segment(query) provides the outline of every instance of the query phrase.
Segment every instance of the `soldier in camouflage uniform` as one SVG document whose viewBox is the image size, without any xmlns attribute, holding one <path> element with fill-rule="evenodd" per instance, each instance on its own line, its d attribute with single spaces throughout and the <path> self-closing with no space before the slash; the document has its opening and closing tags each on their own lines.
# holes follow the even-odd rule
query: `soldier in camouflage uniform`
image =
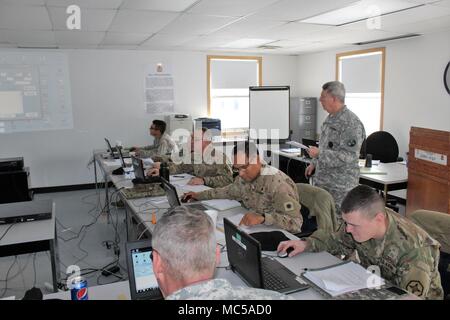
<svg viewBox="0 0 450 320">
<path fill-rule="evenodd" d="M 333 81 L 323 85 L 320 100 L 323 107 L 329 114 L 322 125 L 320 138 L 319 147 L 310 147 L 308 151 L 309 155 L 313 158 L 312 163 L 306 168 L 306 176 L 310 176 L 315 168 L 314 181 L 314 185 L 322 188 L 328 191 L 333 197 L 335 201 L 339 219 L 340 217 L 340 205 L 347 192 L 359 184 L 359 169 L 358 162 L 361 146 L 366 136 L 364 126 L 358 117 L 345 106 L 345 89 L 343 84 L 337 81 Z"/>
<path fill-rule="evenodd" d="M 299 198 L 296 185 L 287 175 L 275 168 L 261 162 L 257 148 L 252 144 L 245 142 L 237 145 L 233 150 L 234 160 L 234 166 L 239 172 L 239 177 L 236 178 L 233 183 L 225 187 L 205 191 L 197 193 L 191 192 L 186 194 L 185 196 L 191 197 L 195 200 L 218 199 L 222 198 L 229 199 L 234 199 L 242 202 L 244 206 L 253 211 L 246 214 L 240 223 L 246 225 L 255 225 L 259 224 L 272 225 L 276 226 L 294 233 L 300 232 L 303 221 L 300 211 L 301 206 L 299 202 Z"/>
<path fill-rule="evenodd" d="M 342 204 L 342 217 L 345 222 L 336 233 L 328 234 L 319 230 L 306 240 L 298 240 L 281 242 L 277 250 L 284 252 L 289 246 L 295 249 L 289 254 L 292 256 L 304 251 L 327 251 L 332 254 L 351 258 L 366 268 L 370 266 L 378 266 L 384 279 L 422 298 L 429 299 L 443 299 L 443 292 L 438 270 L 439 256 L 439 243 L 428 235 L 425 231 L 410 221 L 384 206 L 384 201 L 376 191 L 367 186 L 361 185 L 351 190 L 345 198 Z"/>
<path fill-rule="evenodd" d="M 240 300 L 287 299 L 291 298 L 277 292 L 259 289 L 234 287 L 226 279 L 213 279 L 215 270 L 220 258 L 220 252 L 217 247 L 213 222 L 209 216 L 203 212 L 192 208 L 179 206 L 161 218 L 156 225 L 152 235 L 152 241 L 153 251 L 152 255 L 154 272 L 163 296 L 167 299 L 178 299 Z"/>
<path fill-rule="evenodd" d="M 183 162 L 174 155 L 171 159 L 177 162 L 168 162 L 169 170 L 170 174 L 188 173 L 196 176 L 190 180 L 188 184 L 193 185 L 205 185 L 214 188 L 226 186 L 233 182 L 233 174 L 231 164 L 225 154 L 213 147 L 211 142 L 206 133 L 207 129 L 202 129 L 202 132 L 198 134 L 198 138 L 191 137 L 191 149 L 188 151 L 192 151 L 188 157 L 189 160 Z M 160 163 L 156 162 L 153 167 L 149 170 L 148 175 L 159 175 L 159 171 Z M 193 146 L 197 138 L 200 147 Z"/>
<path fill-rule="evenodd" d="M 154 120 L 150 128 L 150 135 L 154 137 L 153 145 L 146 146 L 138 148 L 139 147 L 134 147 L 138 156 L 142 158 L 145 158 L 157 156 L 169 155 L 173 153 L 178 152 L 178 147 L 169 134 L 165 133 L 166 127 L 166 123 L 161 120 Z"/>
</svg>

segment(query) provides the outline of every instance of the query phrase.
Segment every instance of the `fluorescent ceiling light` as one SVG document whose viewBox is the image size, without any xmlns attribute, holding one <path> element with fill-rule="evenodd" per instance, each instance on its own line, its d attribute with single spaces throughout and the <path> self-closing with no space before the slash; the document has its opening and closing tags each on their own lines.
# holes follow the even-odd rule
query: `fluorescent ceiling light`
<svg viewBox="0 0 450 320">
<path fill-rule="evenodd" d="M 256 47 L 276 41 L 277 40 L 265 39 L 258 39 L 245 38 L 238 40 L 234 41 L 220 47 L 231 48 L 236 48 L 240 49 L 247 48 L 252 48 Z"/>
<path fill-rule="evenodd" d="M 339 26 L 366 19 L 388 14 L 413 8 L 425 5 L 423 4 L 419 4 L 401 0 L 362 0 L 346 7 L 345 7 L 302 20 L 299 22 L 306 23 Z"/>
</svg>

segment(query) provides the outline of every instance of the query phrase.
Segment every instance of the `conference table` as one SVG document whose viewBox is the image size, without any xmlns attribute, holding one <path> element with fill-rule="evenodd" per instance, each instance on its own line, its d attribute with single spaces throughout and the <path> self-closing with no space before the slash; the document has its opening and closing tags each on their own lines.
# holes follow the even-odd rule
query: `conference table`
<svg viewBox="0 0 450 320">
<path fill-rule="evenodd" d="M 127 231 L 127 240 L 132 241 L 146 237 L 150 237 L 156 223 L 169 208 L 166 196 L 131 199 L 127 199 L 120 191 L 133 186 L 130 175 L 114 175 L 110 173 L 120 165 L 118 161 L 104 158 L 100 153 L 94 157 L 105 177 L 105 188 L 107 188 L 110 180 L 114 186 L 117 193 L 125 204 Z M 306 270 L 326 267 L 340 263 L 340 259 L 326 252 L 310 253 L 305 253 L 289 258 L 278 258 L 275 252 L 263 252 L 263 254 L 273 257 L 288 268 L 298 276 Z M 216 236 L 217 242 L 223 249 L 225 245 L 225 238 L 223 230 L 223 221 L 225 217 L 236 223 L 238 216 L 245 214 L 248 210 L 240 206 L 225 210 L 219 211 L 216 226 Z M 222 249 L 221 256 L 221 262 L 216 270 L 215 277 L 227 279 L 233 286 L 248 286 L 239 276 L 228 268 L 228 258 L 226 252 Z M 94 296 L 102 300 L 101 292 L 108 292 L 103 297 L 110 300 L 114 292 L 119 294 L 114 298 L 121 299 L 129 299 L 128 281 L 110 285 L 108 291 L 101 287 Z M 328 298 L 313 287 L 290 295 L 295 299 L 323 299 Z M 209 188 L 204 186 L 183 186 L 182 181 L 171 176 L 171 181 L 176 187 L 179 195 L 186 191 L 192 191 Z M 270 231 L 282 231 L 289 239 L 299 239 L 294 235 L 278 228 L 261 225 L 251 227 L 251 232 Z M 47 298 L 68 298 L 67 292 L 62 295 L 52 295 Z M 190 179 L 188 174 L 185 179 Z"/>
<path fill-rule="evenodd" d="M 408 173 L 406 162 L 383 163 L 374 161 L 374 164 L 369 168 L 364 167 L 364 160 L 359 160 L 360 172 L 360 177 L 359 182 L 362 184 L 368 185 L 378 190 L 383 191 L 383 196 L 386 203 L 387 199 L 387 195 L 389 191 L 407 189 Z M 279 163 L 276 157 L 285 157 L 296 161 L 300 161 L 309 164 L 312 160 L 303 156 L 298 153 L 292 153 L 284 152 L 281 150 L 272 151 L 273 164 Z"/>
</svg>

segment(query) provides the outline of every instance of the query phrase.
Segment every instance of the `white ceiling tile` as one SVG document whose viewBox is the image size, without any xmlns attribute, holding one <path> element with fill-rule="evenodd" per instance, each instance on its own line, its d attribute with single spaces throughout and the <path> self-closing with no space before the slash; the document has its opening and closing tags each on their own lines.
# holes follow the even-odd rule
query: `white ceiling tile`
<svg viewBox="0 0 450 320">
<path fill-rule="evenodd" d="M 254 12 L 269 5 L 274 3 L 279 0 L 244 0 L 246 1 L 238 0 L 202 0 L 189 9 L 188 12 L 192 13 L 210 15 L 235 16 L 244 16 Z"/>
<path fill-rule="evenodd" d="M 312 42 L 308 42 L 300 40 L 279 40 L 281 41 L 276 41 L 269 44 L 271 46 L 279 46 L 285 48 L 291 48 L 301 46 L 303 46 Z"/>
<path fill-rule="evenodd" d="M 153 47 L 151 48 L 160 47 L 166 47 L 179 46 L 183 44 L 198 37 L 197 36 L 179 35 L 174 35 L 156 34 L 152 36 L 152 37 L 141 44 L 141 47 Z"/>
<path fill-rule="evenodd" d="M 20 6 L 4 5 L 0 5 L 0 29 L 8 29 L 31 30 L 51 30 L 52 28 L 49 16 L 47 11 L 45 7 L 33 6 Z"/>
<path fill-rule="evenodd" d="M 3 4 L 23 5 L 42 6 L 46 5 L 44 0 L 0 0 L 0 5 Z"/>
<path fill-rule="evenodd" d="M 180 14 L 167 12 L 146 11 L 124 10 L 119 10 L 110 27 L 109 31 L 121 32 L 142 33 L 155 33 L 165 26 L 178 16 Z"/>
<path fill-rule="evenodd" d="M 81 31 L 106 31 L 109 27 L 113 19 L 117 12 L 116 10 L 100 9 L 85 9 L 81 11 Z M 66 13 L 65 8 L 61 7 L 49 7 L 50 16 L 52 21 L 54 31 L 55 30 L 59 30 L 63 31 L 68 30 L 66 24 L 67 19 L 69 15 Z"/>
<path fill-rule="evenodd" d="M 254 16 L 250 16 L 246 18 L 243 18 L 224 27 L 213 33 L 212 35 L 217 36 L 236 36 L 243 37 L 260 32 L 263 32 L 268 29 L 280 26 L 287 22 L 282 21 L 278 21 L 252 17 Z"/>
<path fill-rule="evenodd" d="M 450 28 L 450 15 L 446 15 L 448 16 L 439 17 L 421 21 L 417 22 L 397 25 L 387 26 L 383 30 L 401 33 L 418 33 L 423 34 L 436 32 L 444 30 Z"/>
<path fill-rule="evenodd" d="M 5 31 L 9 43 L 14 43 L 20 46 L 53 46 L 56 44 L 55 40 L 55 36 L 53 31 L 33 31 L 13 30 Z"/>
<path fill-rule="evenodd" d="M 253 36 L 265 35 L 267 37 L 280 40 L 283 39 L 297 39 L 309 34 L 320 31 L 325 30 L 330 28 L 329 26 L 310 24 L 292 22 L 266 30 L 254 33 Z"/>
<path fill-rule="evenodd" d="M 122 45 L 135 46 L 140 44 L 150 37 L 151 35 L 152 34 L 138 33 L 125 33 L 107 32 L 106 36 L 101 44 L 102 46 L 115 45 Z"/>
<path fill-rule="evenodd" d="M 200 35 L 204 35 L 208 34 L 229 23 L 237 19 L 233 17 L 213 16 L 200 15 L 188 14 L 182 14 L 175 20 L 162 29 L 160 33 L 167 34 L 177 34 Z"/>
<path fill-rule="evenodd" d="M 139 47 L 135 45 L 100 45 L 96 48 L 100 49 L 109 50 L 135 50 Z"/>
<path fill-rule="evenodd" d="M 221 47 L 229 43 L 234 40 L 238 40 L 239 39 L 232 38 L 228 38 L 209 36 L 200 36 L 202 37 L 198 37 L 191 41 L 189 41 L 183 44 L 183 47 L 195 48 L 200 49 L 204 49 L 216 47 Z M 231 48 L 226 48 L 229 49 Z"/>
<path fill-rule="evenodd" d="M 293 21 L 310 17 L 322 13 L 343 7 L 355 2 L 355 0 L 317 0 L 313 1 L 309 0 L 281 0 L 256 12 L 257 16 L 275 19 L 281 19 L 287 21 Z"/>
<path fill-rule="evenodd" d="M 86 8 L 109 9 L 117 9 L 121 4 L 123 0 L 44 0 L 48 6 L 52 6 L 67 7 L 71 5 L 78 5 L 82 10 Z"/>
<path fill-rule="evenodd" d="M 162 11 L 166 11 L 181 12 L 188 8 L 198 0 L 124 0 L 121 8 L 128 9 L 147 10 Z"/>
<path fill-rule="evenodd" d="M 60 45 L 76 46 L 79 45 L 97 45 L 102 42 L 102 41 L 105 36 L 105 32 L 91 32 L 75 31 L 55 31 L 55 35 L 57 44 Z"/>
<path fill-rule="evenodd" d="M 408 33 L 426 31 L 422 29 L 420 22 L 438 18 L 445 17 L 450 15 L 450 8 L 432 6 L 429 5 L 419 7 L 399 12 L 386 15 L 379 18 L 380 30 L 391 31 L 396 31 L 403 30 Z M 346 29 L 362 31 L 367 30 L 371 24 L 365 20 L 359 22 L 341 26 Z M 428 23 L 427 31 L 430 31 L 431 24 Z M 408 31 L 404 26 L 406 25 L 412 28 Z M 439 27 L 437 23 L 435 27 Z"/>
<path fill-rule="evenodd" d="M 450 7 L 450 0 L 443 0 L 432 4 L 433 6 L 444 7 Z"/>
</svg>

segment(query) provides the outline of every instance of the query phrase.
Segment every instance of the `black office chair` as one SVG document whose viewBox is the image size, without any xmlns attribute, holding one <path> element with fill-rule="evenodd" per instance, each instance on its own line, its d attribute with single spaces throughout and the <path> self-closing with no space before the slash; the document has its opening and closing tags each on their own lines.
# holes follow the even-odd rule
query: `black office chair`
<svg viewBox="0 0 450 320">
<path fill-rule="evenodd" d="M 365 159 L 367 154 L 371 154 L 373 160 L 379 160 L 383 163 L 389 163 L 394 162 L 403 161 L 403 157 L 399 157 L 399 150 L 398 145 L 396 140 L 389 132 L 383 131 L 376 131 L 369 135 L 364 141 L 361 148 L 360 154 L 360 158 Z M 386 206 L 397 212 L 399 211 L 396 200 L 392 198 L 388 198 L 387 201 Z"/>
<path fill-rule="evenodd" d="M 373 160 L 380 160 L 380 162 L 387 163 L 401 161 L 403 161 L 403 158 L 399 157 L 399 150 L 397 142 L 393 136 L 389 132 L 383 131 L 378 131 L 369 135 L 364 141 L 361 148 L 361 157 L 365 158 L 367 154 L 371 154 Z"/>
</svg>

